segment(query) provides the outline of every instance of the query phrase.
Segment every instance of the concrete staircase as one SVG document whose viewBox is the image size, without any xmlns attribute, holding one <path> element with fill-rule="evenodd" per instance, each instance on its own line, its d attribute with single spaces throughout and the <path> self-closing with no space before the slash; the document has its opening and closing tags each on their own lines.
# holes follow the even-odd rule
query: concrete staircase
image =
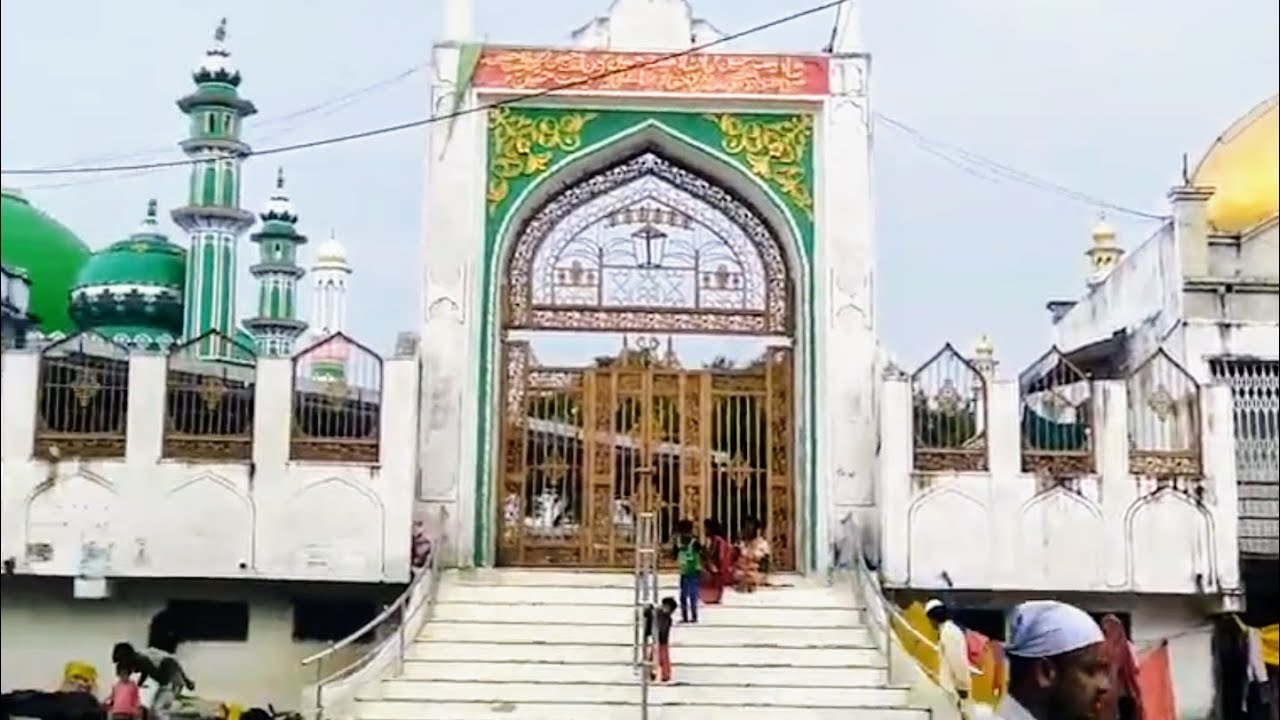
<svg viewBox="0 0 1280 720">
<path fill-rule="evenodd" d="M 403 672 L 367 688 L 357 697 L 356 717 L 364 720 L 640 720 L 641 690 L 632 662 L 633 583 L 630 575 L 507 570 L 446 573 L 434 615 L 409 650 Z M 753 720 L 929 720 L 929 711 L 909 707 L 906 689 L 888 686 L 883 656 L 873 647 L 850 595 L 794 576 L 778 578 L 792 587 L 770 588 L 746 596 L 727 591 L 724 604 L 705 607 L 699 624 L 673 628 L 672 656 L 677 685 L 651 687 L 649 720 L 703 720 L 716 717 Z M 663 595 L 676 595 L 674 577 L 663 577 Z"/>
</svg>

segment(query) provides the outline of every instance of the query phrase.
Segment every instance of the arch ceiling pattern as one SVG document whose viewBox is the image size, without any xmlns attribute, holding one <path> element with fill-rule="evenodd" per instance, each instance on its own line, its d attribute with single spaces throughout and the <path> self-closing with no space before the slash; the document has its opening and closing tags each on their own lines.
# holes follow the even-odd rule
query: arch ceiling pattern
<svg viewBox="0 0 1280 720">
<path fill-rule="evenodd" d="M 776 237 L 755 212 L 724 189 L 652 152 L 645 152 L 571 186 L 544 205 L 523 228 L 511 252 L 505 322 L 508 327 L 571 330 L 577 329 L 646 330 L 783 334 L 791 331 L 791 289 L 786 262 Z"/>
</svg>

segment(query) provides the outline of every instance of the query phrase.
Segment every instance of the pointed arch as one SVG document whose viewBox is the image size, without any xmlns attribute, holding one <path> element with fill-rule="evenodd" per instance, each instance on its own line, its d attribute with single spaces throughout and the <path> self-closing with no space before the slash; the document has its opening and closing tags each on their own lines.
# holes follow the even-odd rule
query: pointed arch
<svg viewBox="0 0 1280 720">
<path fill-rule="evenodd" d="M 1181 505 L 1183 510 L 1188 510 L 1199 521 L 1201 534 L 1197 539 L 1202 545 L 1198 549 L 1204 552 L 1202 569 L 1206 590 L 1219 586 L 1216 547 L 1216 525 L 1212 512 L 1201 502 L 1182 490 L 1167 485 L 1137 498 L 1125 511 L 1123 524 L 1127 549 L 1126 577 L 1132 588 L 1136 583 L 1139 564 L 1137 557 L 1144 539 L 1138 536 L 1136 529 L 1141 518 L 1168 501 Z M 1161 537 L 1151 537 L 1167 552 L 1161 553 L 1168 556 L 1166 543 L 1173 538 Z M 1194 564 L 1198 558 L 1192 557 L 1189 561 Z"/>
<path fill-rule="evenodd" d="M 519 193 L 508 212 L 495 225 L 487 268 L 490 277 L 501 278 L 508 276 L 519 239 L 539 213 L 554 204 L 557 197 L 568 194 L 596 177 L 605 175 L 612 169 L 646 154 L 657 156 L 670 165 L 712 186 L 753 215 L 772 237 L 785 261 L 788 276 L 794 280 L 805 273 L 808 266 L 804 235 L 786 204 L 765 181 L 749 173 L 727 155 L 676 130 L 656 119 L 651 119 L 585 147 L 567 156 L 543 173 Z"/>
<path fill-rule="evenodd" d="M 794 325 L 791 275 L 777 232 L 769 227 L 755 210 L 732 193 L 649 145 L 637 153 L 555 194 L 524 222 L 506 249 L 504 326 L 552 329 L 586 329 L 649 330 L 790 334 Z"/>
<path fill-rule="evenodd" d="M 497 554 L 493 521 L 500 513 L 493 480 L 498 467 L 498 422 L 501 413 L 501 341 L 510 309 L 505 306 L 522 244 L 527 247 L 539 220 L 561 211 L 561 220 L 577 206 L 570 198 L 582 201 L 593 193 L 583 192 L 617 177 L 644 164 L 660 165 L 710 188 L 727 209 L 718 212 L 753 228 L 762 242 L 751 244 L 778 259 L 785 290 L 774 294 L 782 307 L 759 313 L 760 321 L 754 326 L 716 328 L 670 320 L 644 325 L 636 330 L 669 333 L 731 333 L 789 337 L 794 343 L 794 372 L 786 381 L 791 393 L 787 405 L 794 413 L 789 435 L 796 450 L 788 459 L 790 476 L 798 481 L 795 488 L 796 510 L 790 524 L 796 541 L 796 561 L 816 568 L 818 545 L 814 434 L 808 430 L 816 425 L 813 379 L 815 374 L 812 248 L 812 221 L 797 216 L 772 186 L 748 167 L 747 161 L 674 129 L 660 118 L 649 118 L 551 161 L 549 166 L 494 209 L 492 202 L 485 228 L 486 238 L 480 309 L 479 390 L 475 453 L 475 563 L 488 564 Z M 624 331 L 643 319 L 633 315 L 607 328 L 595 322 L 563 328 Z"/>
</svg>

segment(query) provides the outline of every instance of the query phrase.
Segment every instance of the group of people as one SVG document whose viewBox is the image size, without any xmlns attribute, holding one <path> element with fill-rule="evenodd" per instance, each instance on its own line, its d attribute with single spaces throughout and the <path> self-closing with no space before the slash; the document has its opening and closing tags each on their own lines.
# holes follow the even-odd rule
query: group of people
<svg viewBox="0 0 1280 720">
<path fill-rule="evenodd" d="M 1141 720 L 1142 716 L 1136 657 L 1120 620 L 1112 615 L 1105 616 L 1100 624 L 1078 607 L 1056 601 L 1030 601 L 1017 606 L 1010 615 L 1009 640 L 1004 649 L 1008 662 L 1008 691 L 996 709 L 996 716 L 1008 720 Z M 952 621 L 947 606 L 939 600 L 931 600 L 925 605 L 927 615 L 939 633 L 939 686 L 955 694 L 967 716 L 971 679 L 965 632 Z"/>
<path fill-rule="evenodd" d="M 760 523 L 751 519 L 744 522 L 741 536 L 736 543 L 729 539 L 722 524 L 713 519 L 704 520 L 702 539 L 696 535 L 693 522 L 686 519 L 677 523 L 671 553 L 679 572 L 679 600 L 669 597 L 663 599 L 657 608 L 650 608 L 646 614 L 646 637 L 653 636 L 655 643 L 655 667 L 651 668 L 651 678 L 667 683 L 673 681 L 670 654 L 670 635 L 677 608 L 684 623 L 697 623 L 700 604 L 719 604 L 726 588 L 732 587 L 739 592 L 750 593 L 767 584 L 770 561 L 770 546 Z"/>
</svg>

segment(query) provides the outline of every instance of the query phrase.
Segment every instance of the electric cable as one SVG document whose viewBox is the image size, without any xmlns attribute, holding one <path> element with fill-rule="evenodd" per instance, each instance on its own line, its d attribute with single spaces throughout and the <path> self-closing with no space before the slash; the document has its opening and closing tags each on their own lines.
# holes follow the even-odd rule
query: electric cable
<svg viewBox="0 0 1280 720">
<path fill-rule="evenodd" d="M 1062 196 L 1081 203 L 1144 219 L 1161 221 L 1166 220 L 1168 216 L 1140 210 L 1111 202 L 1039 177 L 983 156 L 959 146 L 930 138 L 912 126 L 876 111 L 874 118 L 891 128 L 900 131 L 916 143 L 919 148 L 948 162 L 965 172 L 992 182 L 1007 180 Z"/>
<path fill-rule="evenodd" d="M 586 77 L 516 97 L 483 104 L 442 114 L 362 131 L 253 151 L 247 157 L 266 156 L 322 147 L 390 134 L 512 105 L 588 85 L 606 78 L 659 64 L 696 53 L 804 18 L 839 6 L 851 0 L 830 0 L 821 4 L 685 49 L 593 74 Z M 46 168 L 24 168 L 13 170 L 0 170 L 3 174 L 26 176 L 49 175 L 76 175 L 136 171 L 193 165 L 202 161 L 188 158 L 177 160 L 146 163 L 108 165 L 89 165 Z"/>
</svg>

